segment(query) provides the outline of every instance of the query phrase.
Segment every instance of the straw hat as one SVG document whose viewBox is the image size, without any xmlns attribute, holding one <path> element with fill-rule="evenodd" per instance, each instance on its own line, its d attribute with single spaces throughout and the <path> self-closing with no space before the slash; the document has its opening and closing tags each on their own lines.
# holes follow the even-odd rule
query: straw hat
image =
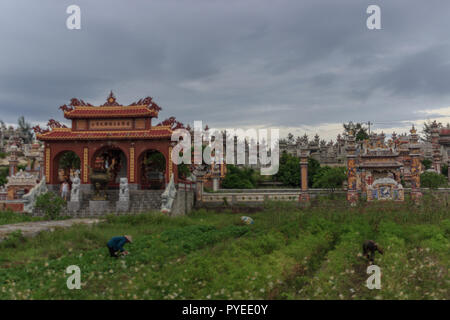
<svg viewBox="0 0 450 320">
<path fill-rule="evenodd" d="M 132 236 L 130 235 L 126 235 L 124 236 L 128 241 L 128 242 L 132 243 Z"/>
</svg>

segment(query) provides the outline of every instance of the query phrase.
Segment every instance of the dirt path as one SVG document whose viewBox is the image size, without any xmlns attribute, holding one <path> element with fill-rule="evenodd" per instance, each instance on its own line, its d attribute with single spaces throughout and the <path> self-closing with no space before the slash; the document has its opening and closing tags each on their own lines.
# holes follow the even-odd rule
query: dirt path
<svg viewBox="0 0 450 320">
<path fill-rule="evenodd" d="M 50 221 L 46 221 L 28 222 L 12 224 L 4 225 L 0 225 L 0 241 L 6 238 L 8 234 L 21 229 L 23 235 L 27 237 L 32 237 L 38 234 L 43 231 L 52 231 L 56 228 L 67 228 L 72 226 L 76 224 L 81 224 L 90 225 L 98 223 L 103 220 L 97 219 L 67 219 L 69 220 Z"/>
</svg>

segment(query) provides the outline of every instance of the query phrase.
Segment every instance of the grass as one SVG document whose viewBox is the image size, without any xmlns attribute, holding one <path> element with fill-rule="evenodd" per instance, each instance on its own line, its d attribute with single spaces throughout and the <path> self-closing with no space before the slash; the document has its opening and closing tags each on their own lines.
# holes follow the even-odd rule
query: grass
<svg viewBox="0 0 450 320">
<path fill-rule="evenodd" d="M 23 213 L 18 213 L 11 211 L 3 211 L 5 212 L 0 212 L 0 225 L 11 224 L 24 222 L 39 221 L 43 220 L 43 218 L 41 217 L 32 217 L 31 215 Z"/>
<path fill-rule="evenodd" d="M 450 215 L 448 208 L 436 201 L 425 199 L 425 204 L 421 206 L 391 204 L 387 203 L 349 208 L 335 205 L 335 199 L 319 208 L 298 208 L 290 203 L 267 202 L 263 211 L 251 215 L 256 224 L 248 226 L 241 224 L 240 215 L 227 211 L 220 213 L 203 210 L 194 211 L 189 216 L 170 218 L 156 212 L 133 216 L 109 216 L 106 222 L 92 227 L 80 226 L 43 233 L 34 238 L 24 238 L 17 234 L 0 244 L 0 299 L 449 299 Z M 370 290 L 365 287 L 367 262 L 361 255 L 361 246 L 364 239 L 373 239 L 383 247 L 385 254 L 376 256 L 375 261 L 382 271 L 381 290 Z M 133 234 L 134 242 L 125 246 L 131 255 L 118 259 L 109 258 L 105 244 L 110 237 L 124 234 Z M 67 290 L 65 269 L 70 265 L 78 265 L 81 269 L 82 290 Z"/>
</svg>

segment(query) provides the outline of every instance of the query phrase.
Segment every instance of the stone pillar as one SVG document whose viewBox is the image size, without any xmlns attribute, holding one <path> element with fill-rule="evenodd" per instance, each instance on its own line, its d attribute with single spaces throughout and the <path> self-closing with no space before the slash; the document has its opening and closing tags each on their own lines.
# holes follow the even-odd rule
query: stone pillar
<svg viewBox="0 0 450 320">
<path fill-rule="evenodd" d="M 420 160 L 421 155 L 420 152 L 420 145 L 418 142 L 418 136 L 414 127 L 410 130 L 411 134 L 410 142 L 409 147 L 409 155 L 411 159 L 411 199 L 415 201 L 419 201 L 422 195 L 420 188 L 421 161 Z"/>
<path fill-rule="evenodd" d="M 448 180 L 450 183 L 450 156 L 447 164 L 448 166 L 447 174 L 448 176 Z"/>
<path fill-rule="evenodd" d="M 41 180 L 45 174 L 44 171 L 45 166 L 44 163 L 44 158 L 43 156 L 39 156 L 37 159 L 37 160 L 39 164 L 39 180 Z"/>
<path fill-rule="evenodd" d="M 366 177 L 366 170 L 364 169 L 362 169 L 360 174 L 361 180 L 361 196 L 364 198 L 368 197 L 367 196 L 367 192 Z"/>
<path fill-rule="evenodd" d="M 348 172 L 347 195 L 347 200 L 350 204 L 352 206 L 356 205 L 357 200 L 358 202 L 357 179 L 356 148 L 355 141 L 355 137 L 353 129 L 351 129 L 348 135 L 346 153 L 347 151 L 347 168 Z"/>
<path fill-rule="evenodd" d="M 401 171 L 402 170 L 398 169 L 396 170 L 395 171 L 395 180 L 399 183 L 401 183 Z"/>
<path fill-rule="evenodd" d="M 202 177 L 198 177 L 196 183 L 196 201 L 197 201 L 201 202 L 203 198 L 204 182 Z"/>
<path fill-rule="evenodd" d="M 300 152 L 300 162 L 301 184 L 301 190 L 299 198 L 299 202 L 308 202 L 310 199 L 310 197 L 308 189 L 308 163 L 309 151 L 306 146 L 302 146 Z"/>
<path fill-rule="evenodd" d="M 432 147 L 433 153 L 432 151 L 433 157 L 433 168 L 437 173 L 441 173 L 441 156 L 440 152 L 439 135 L 439 129 L 438 124 L 434 121 L 431 126 L 431 133 Z"/>
<path fill-rule="evenodd" d="M 213 182 L 213 191 L 218 191 L 219 187 L 219 177 L 217 176 L 213 176 L 212 180 Z"/>
<path fill-rule="evenodd" d="M 9 164 L 9 176 L 14 176 L 17 172 L 18 163 L 17 150 L 18 149 L 17 146 L 13 145 L 12 145 L 10 149 Z"/>
<path fill-rule="evenodd" d="M 174 164 L 172 160 L 172 153 L 173 147 L 175 143 L 176 142 L 171 142 L 171 143 L 168 150 L 168 171 L 167 184 L 169 184 L 173 173 L 174 173 Z"/>
</svg>

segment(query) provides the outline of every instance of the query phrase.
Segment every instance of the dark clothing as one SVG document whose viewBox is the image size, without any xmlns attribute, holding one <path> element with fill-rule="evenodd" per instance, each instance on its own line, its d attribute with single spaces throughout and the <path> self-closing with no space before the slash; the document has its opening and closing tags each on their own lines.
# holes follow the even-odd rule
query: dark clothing
<svg viewBox="0 0 450 320">
<path fill-rule="evenodd" d="M 112 257 L 118 258 L 118 254 L 117 256 L 116 251 L 114 251 L 114 249 L 108 246 L 109 252 L 111 257 Z"/>
<path fill-rule="evenodd" d="M 366 240 L 363 244 L 363 255 L 370 261 L 374 262 L 374 259 L 375 251 L 377 251 L 382 254 L 383 254 L 382 250 L 378 247 L 377 243 L 371 240 Z"/>
<path fill-rule="evenodd" d="M 121 252 L 125 251 L 123 247 L 123 246 L 127 241 L 127 239 L 123 236 L 118 236 L 110 239 L 107 244 L 108 248 L 112 249 L 115 252 L 119 251 Z"/>
</svg>

